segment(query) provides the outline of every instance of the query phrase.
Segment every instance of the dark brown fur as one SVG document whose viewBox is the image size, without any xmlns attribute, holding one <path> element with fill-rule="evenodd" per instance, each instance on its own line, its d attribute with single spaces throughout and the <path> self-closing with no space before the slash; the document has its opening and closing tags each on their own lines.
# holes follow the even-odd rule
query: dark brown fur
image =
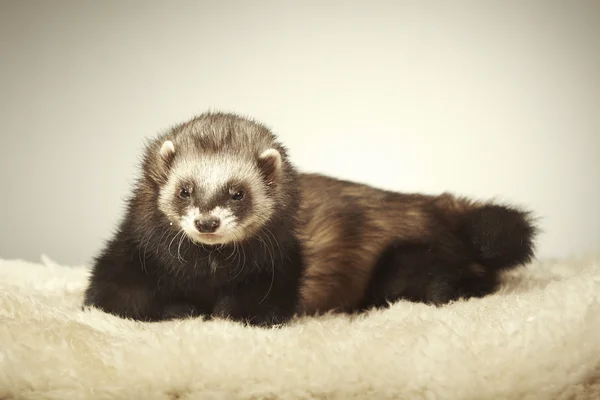
<svg viewBox="0 0 600 400">
<path fill-rule="evenodd" d="M 303 244 L 307 268 L 301 292 L 301 311 L 308 314 L 335 310 L 349 312 L 374 306 L 382 306 L 399 299 L 441 304 L 458 298 L 477 297 L 493 292 L 497 286 L 500 271 L 528 262 L 533 255 L 533 239 L 535 232 L 527 212 L 502 205 L 475 201 L 446 193 L 439 196 L 399 193 L 383 190 L 366 185 L 316 174 L 302 174 L 299 179 L 302 196 L 300 219 L 300 238 Z"/>
</svg>

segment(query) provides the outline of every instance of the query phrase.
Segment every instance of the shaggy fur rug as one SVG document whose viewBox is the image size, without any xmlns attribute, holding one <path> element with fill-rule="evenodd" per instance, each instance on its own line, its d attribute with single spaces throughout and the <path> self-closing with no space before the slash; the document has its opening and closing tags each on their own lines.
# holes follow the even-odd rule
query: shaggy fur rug
<svg viewBox="0 0 600 400">
<path fill-rule="evenodd" d="M 88 272 L 86 268 L 59 266 L 43 256 L 41 264 L 0 259 L 0 399 L 277 399 L 500 399 L 600 399 L 600 257 L 538 262 L 508 276 L 500 293 L 484 299 L 457 302 L 440 308 L 402 302 L 389 309 L 358 317 L 330 316 L 297 320 L 289 326 L 278 329 L 247 328 L 232 322 L 192 320 L 157 323 L 136 323 L 94 311 L 81 311 L 80 306 Z"/>
</svg>

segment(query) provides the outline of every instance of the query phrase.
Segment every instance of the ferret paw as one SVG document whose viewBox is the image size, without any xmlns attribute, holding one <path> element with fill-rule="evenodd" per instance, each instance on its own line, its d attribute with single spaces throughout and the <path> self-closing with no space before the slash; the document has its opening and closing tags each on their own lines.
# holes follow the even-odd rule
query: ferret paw
<svg viewBox="0 0 600 400">
<path fill-rule="evenodd" d="M 185 303 L 176 303 L 164 307 L 162 315 L 162 319 L 164 320 L 181 319 L 192 318 L 200 315 L 197 309 L 193 305 Z"/>
<path fill-rule="evenodd" d="M 255 316 L 250 318 L 246 321 L 249 326 L 253 326 L 265 328 L 277 328 L 283 326 L 287 321 L 288 323 L 289 318 L 273 314 L 266 315 L 260 316 Z"/>
<path fill-rule="evenodd" d="M 245 303 L 238 303 L 235 298 L 228 296 L 224 296 L 218 301 L 213 310 L 212 317 L 219 318 L 239 322 L 249 326 L 264 327 L 275 327 L 279 325 L 282 325 L 290 319 L 286 316 L 273 311 L 270 312 L 263 308 L 252 309 Z"/>
</svg>

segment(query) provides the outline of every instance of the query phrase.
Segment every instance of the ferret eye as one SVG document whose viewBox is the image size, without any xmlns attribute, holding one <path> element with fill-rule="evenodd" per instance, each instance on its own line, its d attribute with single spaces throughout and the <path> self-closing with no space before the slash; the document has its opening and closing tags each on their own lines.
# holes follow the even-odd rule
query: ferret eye
<svg viewBox="0 0 600 400">
<path fill-rule="evenodd" d="M 179 197 L 186 199 L 190 197 L 190 192 L 185 188 L 181 188 L 179 193 Z"/>
<path fill-rule="evenodd" d="M 243 199 L 244 197 L 244 192 L 242 191 L 238 191 L 233 194 L 232 194 L 231 198 L 234 200 L 238 201 Z"/>
</svg>

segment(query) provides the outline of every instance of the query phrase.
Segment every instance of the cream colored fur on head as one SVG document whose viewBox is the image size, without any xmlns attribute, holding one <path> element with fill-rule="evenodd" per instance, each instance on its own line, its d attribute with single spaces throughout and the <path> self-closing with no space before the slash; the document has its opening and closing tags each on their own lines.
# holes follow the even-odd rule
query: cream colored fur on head
<svg viewBox="0 0 600 400">
<path fill-rule="evenodd" d="M 156 323 L 136 323 L 94 311 L 81 311 L 80 307 L 88 273 L 86 268 L 59 266 L 44 257 L 41 264 L 0 260 L 0 399 L 310 399 L 513 399 L 600 399 L 600 257 L 533 263 L 530 268 L 507 276 L 503 289 L 499 293 L 484 299 L 458 302 L 442 308 L 404 302 L 359 318 L 336 316 L 298 320 L 288 327 L 270 330 L 247 328 L 232 322 L 191 320 Z"/>
</svg>

